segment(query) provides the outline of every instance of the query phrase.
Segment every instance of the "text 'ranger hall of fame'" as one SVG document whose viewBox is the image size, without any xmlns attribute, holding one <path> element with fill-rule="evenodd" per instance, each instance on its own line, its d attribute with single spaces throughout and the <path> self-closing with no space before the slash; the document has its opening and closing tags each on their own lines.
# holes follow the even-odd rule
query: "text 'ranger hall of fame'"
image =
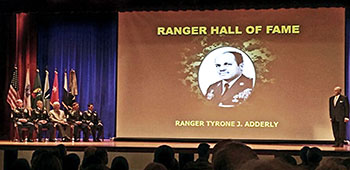
<svg viewBox="0 0 350 170">
<path fill-rule="evenodd" d="M 246 101 L 251 94 L 253 90 L 255 83 L 256 78 L 256 74 L 253 62 L 247 54 L 240 50 L 236 48 L 230 47 L 222 47 L 212 51 L 205 57 L 200 66 L 198 76 L 198 81 L 200 89 L 205 98 L 220 107 L 234 107 Z"/>
</svg>

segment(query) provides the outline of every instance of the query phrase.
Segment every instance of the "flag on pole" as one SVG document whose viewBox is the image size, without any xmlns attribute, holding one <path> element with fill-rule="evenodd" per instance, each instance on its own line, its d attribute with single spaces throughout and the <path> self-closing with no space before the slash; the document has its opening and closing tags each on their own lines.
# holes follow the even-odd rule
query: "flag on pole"
<svg viewBox="0 0 350 170">
<path fill-rule="evenodd" d="M 72 101 L 73 97 L 69 91 L 68 88 L 68 80 L 67 71 L 65 71 L 64 76 L 64 92 L 63 97 L 62 104 L 66 110 L 70 110 L 72 107 L 72 103 L 73 103 Z"/>
<path fill-rule="evenodd" d="M 32 107 L 33 109 L 37 107 L 36 105 L 37 101 L 42 100 L 43 97 L 42 96 L 43 93 L 42 92 L 41 79 L 40 78 L 39 69 L 37 69 L 37 74 L 34 82 L 32 94 Z"/>
<path fill-rule="evenodd" d="M 76 95 L 77 97 L 78 93 L 77 80 L 77 79 L 75 70 L 71 69 L 69 77 L 69 86 L 71 95 L 73 95 L 74 97 L 74 100 Z"/>
<path fill-rule="evenodd" d="M 51 101 L 50 100 L 51 105 L 55 102 L 59 102 L 59 96 L 58 81 L 58 72 L 56 71 L 54 72 L 55 76 L 54 74 L 54 80 L 52 88 Z"/>
<path fill-rule="evenodd" d="M 16 108 L 16 101 L 19 97 L 18 96 L 18 72 L 17 67 L 15 67 L 9 89 L 7 97 L 7 101 L 9 104 L 12 110 Z"/>
<path fill-rule="evenodd" d="M 30 73 L 28 68 L 26 71 L 25 87 L 24 92 L 24 108 L 29 109 L 27 110 L 31 110 L 31 94 L 30 89 L 31 91 L 30 82 Z"/>
<path fill-rule="evenodd" d="M 49 81 L 49 73 L 46 69 L 45 71 L 46 73 L 44 85 L 44 90 L 43 97 L 44 107 L 48 110 L 50 110 L 50 95 L 49 88 L 50 90 Z"/>
</svg>

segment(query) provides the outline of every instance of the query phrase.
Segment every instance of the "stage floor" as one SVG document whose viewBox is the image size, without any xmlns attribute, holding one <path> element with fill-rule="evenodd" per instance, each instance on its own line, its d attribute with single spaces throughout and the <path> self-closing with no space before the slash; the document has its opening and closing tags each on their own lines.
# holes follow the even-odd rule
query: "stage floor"
<svg viewBox="0 0 350 170">
<path fill-rule="evenodd" d="M 106 140 L 103 142 L 22 142 L 6 141 L 2 140 L 4 141 L 0 141 L 0 149 L 3 150 L 13 149 L 24 150 L 34 150 L 40 148 L 49 148 L 55 146 L 59 144 L 64 144 L 69 151 L 83 151 L 86 147 L 91 146 L 107 149 L 110 152 L 153 152 L 158 146 L 163 145 L 168 145 L 172 147 L 176 153 L 183 152 L 194 152 L 195 154 L 199 142 L 163 142 L 141 141 L 114 141 Z M 299 151 L 303 146 L 316 147 L 320 148 L 323 152 L 324 156 L 350 156 L 350 145 L 344 145 L 344 147 L 334 147 L 330 144 L 295 144 L 289 143 L 291 144 L 246 144 L 250 147 L 259 155 L 273 155 L 279 153 L 283 153 L 295 155 L 299 155 Z M 209 143 L 212 149 L 216 143 Z"/>
</svg>

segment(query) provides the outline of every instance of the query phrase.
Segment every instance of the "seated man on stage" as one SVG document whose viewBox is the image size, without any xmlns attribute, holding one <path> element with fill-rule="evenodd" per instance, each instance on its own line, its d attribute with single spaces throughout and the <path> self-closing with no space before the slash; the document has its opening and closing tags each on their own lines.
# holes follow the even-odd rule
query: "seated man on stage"
<svg viewBox="0 0 350 170">
<path fill-rule="evenodd" d="M 16 102 L 17 107 L 13 110 L 12 115 L 11 115 L 18 129 L 18 133 L 20 142 L 23 142 L 24 140 L 22 133 L 22 128 L 28 128 L 29 134 L 28 138 L 28 142 L 33 142 L 32 135 L 33 135 L 34 125 L 31 119 L 29 112 L 26 108 L 23 107 L 23 101 L 20 99 L 19 98 Z"/>
<path fill-rule="evenodd" d="M 49 132 L 49 141 L 52 142 L 54 141 L 54 129 L 53 124 L 54 123 L 50 122 L 49 116 L 46 109 L 43 106 L 43 102 L 40 100 L 38 100 L 36 104 L 37 108 L 34 109 L 32 115 L 33 119 L 34 120 L 32 121 L 38 125 L 39 132 L 38 133 L 38 141 L 41 142 L 42 140 L 42 128 L 47 128 Z"/>
<path fill-rule="evenodd" d="M 89 131 L 88 126 L 85 121 L 83 123 L 83 114 L 80 110 L 79 104 L 78 102 L 74 102 L 72 105 L 72 110 L 69 111 L 69 121 L 74 127 L 74 138 L 76 142 L 80 141 L 80 131 L 83 130 L 83 141 L 88 141 L 89 135 Z"/>
<path fill-rule="evenodd" d="M 49 117 L 52 122 L 53 122 L 55 127 L 58 127 L 59 131 L 59 135 L 62 137 L 62 141 L 69 141 L 71 140 L 69 136 L 66 134 L 70 134 L 70 128 L 65 115 L 64 110 L 63 112 L 60 108 L 60 103 L 58 102 L 54 102 L 53 105 L 53 111 L 52 109 L 49 113 Z"/>
<path fill-rule="evenodd" d="M 91 103 L 89 104 L 88 105 L 88 110 L 84 112 L 84 119 L 91 129 L 92 131 L 93 141 L 98 142 L 100 142 L 100 138 L 104 131 L 102 121 L 98 118 L 98 114 L 97 113 L 94 109 L 94 105 Z M 96 137 L 96 131 L 98 131 L 97 139 Z"/>
</svg>

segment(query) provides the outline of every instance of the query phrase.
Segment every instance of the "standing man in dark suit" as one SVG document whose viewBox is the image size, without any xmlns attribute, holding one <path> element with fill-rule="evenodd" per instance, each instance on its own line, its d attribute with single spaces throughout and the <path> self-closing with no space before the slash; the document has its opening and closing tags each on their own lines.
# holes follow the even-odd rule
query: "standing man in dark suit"
<svg viewBox="0 0 350 170">
<path fill-rule="evenodd" d="M 233 107 L 240 104 L 247 99 L 250 95 L 252 91 L 253 85 L 253 80 L 243 75 L 243 68 L 244 64 L 243 62 L 243 58 L 241 54 L 237 52 L 225 52 L 215 58 L 215 65 L 217 72 L 221 79 L 218 81 L 212 84 L 208 87 L 206 95 L 205 94 L 206 99 L 216 104 L 220 107 Z"/>
<path fill-rule="evenodd" d="M 342 147 L 345 138 L 346 124 L 349 120 L 349 107 L 348 98 L 345 96 L 341 95 L 341 93 L 342 89 L 339 87 L 335 87 L 334 90 L 334 96 L 330 97 L 329 102 L 329 109 L 330 117 L 332 124 L 333 133 L 335 140 L 335 147 Z"/>
</svg>

